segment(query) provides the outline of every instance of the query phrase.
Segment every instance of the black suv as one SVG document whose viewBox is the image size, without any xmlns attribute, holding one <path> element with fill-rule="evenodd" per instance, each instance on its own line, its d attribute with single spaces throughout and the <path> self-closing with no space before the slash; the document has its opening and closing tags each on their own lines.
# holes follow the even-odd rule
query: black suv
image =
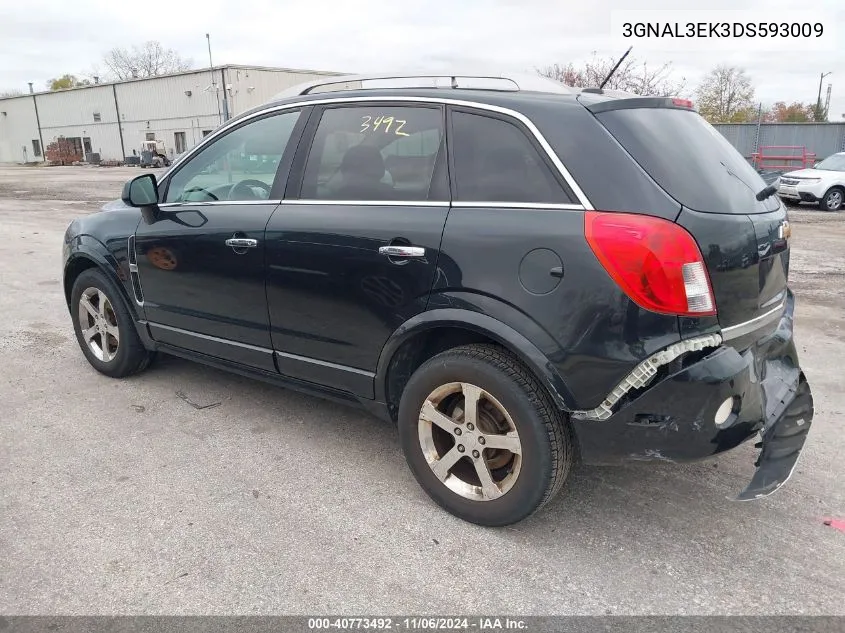
<svg viewBox="0 0 845 633">
<path fill-rule="evenodd" d="M 629 460 L 694 461 L 712 456 L 762 435 L 756 472 L 739 499 L 759 498 L 776 490 L 790 477 L 813 417 L 812 399 L 793 344 L 794 297 L 787 286 L 790 229 L 785 208 L 752 167 L 683 99 L 637 97 L 557 86 L 528 91 L 510 80 L 452 77 L 437 87 L 393 87 L 345 77 L 342 89 L 331 91 L 333 78 L 298 90 L 229 121 L 176 162 L 159 180 L 147 173 L 127 182 L 121 201 L 71 223 L 64 240 L 64 287 L 78 342 L 91 365 L 108 376 L 121 377 L 141 371 L 159 351 L 359 405 L 396 424 L 413 475 L 436 502 L 462 519 L 490 526 L 521 520 L 555 496 L 577 458 L 591 464 Z"/>
</svg>

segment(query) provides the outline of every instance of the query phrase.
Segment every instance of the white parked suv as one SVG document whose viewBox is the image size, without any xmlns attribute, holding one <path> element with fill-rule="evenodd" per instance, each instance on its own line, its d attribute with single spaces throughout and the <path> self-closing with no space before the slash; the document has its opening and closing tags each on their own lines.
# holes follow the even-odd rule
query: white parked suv
<svg viewBox="0 0 845 633">
<path fill-rule="evenodd" d="M 814 168 L 797 170 L 782 175 L 778 181 L 778 194 L 785 202 L 816 202 L 822 210 L 833 211 L 840 211 L 845 205 L 845 151 L 830 156 L 816 164 Z"/>
</svg>

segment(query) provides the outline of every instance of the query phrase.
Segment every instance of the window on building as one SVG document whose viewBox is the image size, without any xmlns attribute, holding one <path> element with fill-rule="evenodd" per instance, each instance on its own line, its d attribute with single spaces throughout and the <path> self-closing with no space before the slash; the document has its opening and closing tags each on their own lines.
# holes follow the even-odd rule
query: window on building
<svg viewBox="0 0 845 633">
<path fill-rule="evenodd" d="M 153 141 L 156 140 L 154 132 L 146 132 L 145 135 L 145 140 L 149 141 Z"/>
<path fill-rule="evenodd" d="M 342 107 L 327 109 L 323 114 L 317 129 L 305 169 L 301 197 L 305 199 L 350 200 L 403 200 L 420 201 L 428 199 L 434 169 L 442 138 L 442 117 L 439 108 L 422 107 L 369 106 L 365 107 Z"/>
<path fill-rule="evenodd" d="M 203 130 L 202 133 L 202 137 L 204 138 L 211 134 L 212 132 L 212 130 Z"/>
<path fill-rule="evenodd" d="M 570 199 L 553 175 L 534 145 L 519 127 L 502 119 L 456 111 L 452 117 L 456 195 L 457 201 L 545 203 L 570 203 Z"/>
<path fill-rule="evenodd" d="M 174 132 L 174 139 L 175 153 L 180 154 L 186 151 L 186 136 L 185 132 Z"/>
<path fill-rule="evenodd" d="M 166 202 L 200 202 L 246 200 L 268 200 L 277 169 L 300 112 L 294 111 L 271 116 L 247 123 L 217 138 L 189 159 L 171 178 L 165 198 Z"/>
<path fill-rule="evenodd" d="M 73 154 L 80 156 L 80 160 L 84 159 L 82 139 L 79 137 L 66 137 L 65 141 L 66 140 L 72 148 Z"/>
<path fill-rule="evenodd" d="M 98 112 L 94 112 L 93 115 L 93 121 L 96 122 L 101 122 L 101 114 Z"/>
<path fill-rule="evenodd" d="M 42 152 L 40 140 L 35 139 L 33 141 L 32 139 L 33 155 L 36 157 L 40 157 L 42 156 Z"/>
</svg>

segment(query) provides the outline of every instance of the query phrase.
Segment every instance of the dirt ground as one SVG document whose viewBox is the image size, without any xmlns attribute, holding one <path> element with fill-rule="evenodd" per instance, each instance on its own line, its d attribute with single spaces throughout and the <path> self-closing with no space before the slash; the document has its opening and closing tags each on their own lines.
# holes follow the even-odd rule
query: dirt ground
<svg viewBox="0 0 845 633">
<path fill-rule="evenodd" d="M 712 462 L 688 465 L 636 464 L 615 468 L 578 468 L 564 494 L 539 514 L 511 528 L 492 530 L 463 523 L 432 505 L 405 466 L 394 430 L 358 411 L 172 358 L 162 358 L 147 373 L 118 382 L 91 370 L 76 344 L 61 287 L 61 241 L 69 220 L 119 196 L 123 181 L 141 172 L 136 168 L 29 168 L 0 166 L 0 427 L 0 614 L 201 614 L 244 613 L 305 614 L 498 613 L 519 614 L 844 614 L 845 533 L 823 523 L 825 518 L 845 518 L 845 425 L 845 215 L 792 208 L 791 285 L 797 297 L 796 335 L 802 364 L 815 395 L 816 415 L 807 445 L 792 479 L 778 494 L 743 505 L 727 499 L 743 487 L 753 471 L 754 447 L 747 445 Z M 182 398 L 218 406 L 197 411 Z"/>
</svg>

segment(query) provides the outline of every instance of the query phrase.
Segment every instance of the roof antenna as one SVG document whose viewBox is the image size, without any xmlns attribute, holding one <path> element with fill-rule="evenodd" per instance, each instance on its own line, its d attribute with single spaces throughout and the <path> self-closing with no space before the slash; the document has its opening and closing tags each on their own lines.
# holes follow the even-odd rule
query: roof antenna
<svg viewBox="0 0 845 633">
<path fill-rule="evenodd" d="M 630 46 L 611 70 L 602 82 L 599 87 L 599 89 L 603 89 L 604 87 L 630 52 L 634 46 Z"/>
</svg>

